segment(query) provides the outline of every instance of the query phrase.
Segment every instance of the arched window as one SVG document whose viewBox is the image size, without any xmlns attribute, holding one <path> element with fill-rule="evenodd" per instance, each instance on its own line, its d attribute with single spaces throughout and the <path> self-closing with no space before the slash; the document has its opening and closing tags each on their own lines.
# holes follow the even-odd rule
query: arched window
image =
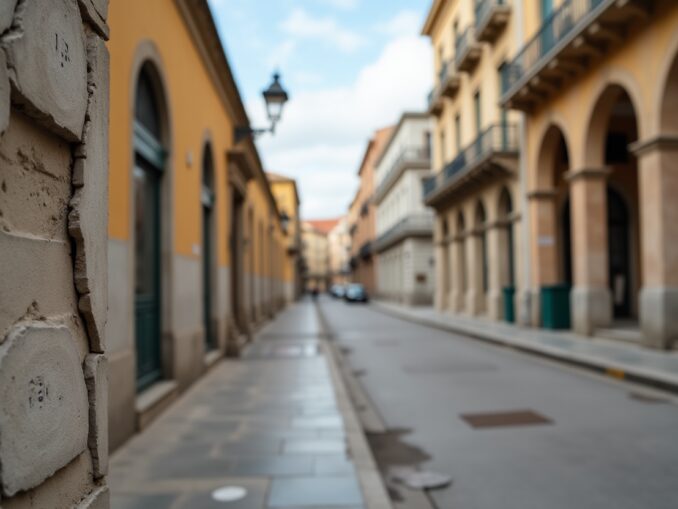
<svg viewBox="0 0 678 509">
<path fill-rule="evenodd" d="M 161 207 L 161 184 L 166 155 L 162 142 L 163 126 L 160 106 L 163 102 L 160 96 L 154 69 L 147 63 L 142 66 L 136 86 L 133 141 L 134 157 L 133 182 L 134 207 L 135 321 L 135 336 L 137 360 L 137 386 L 140 391 L 162 377 L 161 332 L 161 249 L 162 238 Z"/>
</svg>

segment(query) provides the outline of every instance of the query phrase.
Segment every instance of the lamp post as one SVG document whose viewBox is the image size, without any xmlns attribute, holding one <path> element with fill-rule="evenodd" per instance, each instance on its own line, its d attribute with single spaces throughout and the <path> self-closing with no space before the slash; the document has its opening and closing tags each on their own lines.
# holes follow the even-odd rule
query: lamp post
<svg viewBox="0 0 678 509">
<path fill-rule="evenodd" d="M 268 119 L 271 123 L 270 127 L 266 128 L 253 128 L 250 126 L 238 126 L 235 130 L 235 142 L 237 143 L 249 137 L 254 137 L 266 133 L 274 134 L 276 126 L 282 116 L 282 111 L 289 98 L 288 94 L 280 82 L 280 74 L 276 71 L 273 75 L 273 81 L 269 86 L 262 94 L 265 101 Z"/>
</svg>

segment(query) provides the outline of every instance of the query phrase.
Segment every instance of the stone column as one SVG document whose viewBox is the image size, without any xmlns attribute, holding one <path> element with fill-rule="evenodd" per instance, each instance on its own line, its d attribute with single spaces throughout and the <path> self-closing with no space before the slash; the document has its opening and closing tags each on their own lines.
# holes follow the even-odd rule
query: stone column
<svg viewBox="0 0 678 509">
<path fill-rule="evenodd" d="M 466 308 L 466 294 L 468 283 L 468 268 L 466 262 L 466 237 L 462 234 L 458 234 L 453 240 L 454 263 L 452 271 L 453 289 L 452 310 L 456 313 L 462 313 Z"/>
<path fill-rule="evenodd" d="M 503 317 L 503 301 L 502 290 L 508 278 L 508 262 L 509 256 L 507 252 L 506 232 L 507 222 L 501 221 L 492 224 L 487 230 L 488 254 L 488 298 L 487 307 L 488 317 L 499 322 Z"/>
<path fill-rule="evenodd" d="M 435 264 L 436 276 L 435 307 L 437 311 L 444 311 L 447 305 L 447 281 L 446 258 L 447 254 L 445 244 L 443 240 L 438 240 L 435 245 Z"/>
<path fill-rule="evenodd" d="M 583 169 L 570 172 L 567 177 L 570 182 L 571 192 L 573 266 L 574 288 L 571 295 L 572 328 L 579 334 L 592 335 L 596 328 L 610 325 L 612 318 L 612 309 L 611 292 L 609 288 L 607 197 L 607 178 L 609 171 L 602 169 Z"/>
<path fill-rule="evenodd" d="M 484 307 L 483 303 L 484 295 L 482 287 L 482 262 L 483 264 L 481 232 L 474 229 L 469 235 L 466 242 L 467 254 L 467 279 L 468 285 L 466 293 L 466 311 L 469 315 L 476 316 L 480 314 L 484 311 Z"/>
<path fill-rule="evenodd" d="M 640 195 L 642 285 L 640 297 L 640 321 L 646 345 L 657 348 L 668 349 L 675 345 L 678 340 L 678 199 L 678 165 L 678 135 L 661 135 L 650 139 L 639 142 L 630 147 L 638 158 L 638 168 Z"/>
<path fill-rule="evenodd" d="M 107 286 L 109 56 L 105 45 L 107 2 L 103 0 L 1 0 L 0 5 L 0 277 L 0 471 L 0 497 L 3 507 L 65 507 L 106 509 L 109 505 L 106 478 L 108 463 L 108 369 L 106 356 Z"/>
<path fill-rule="evenodd" d="M 540 289 L 544 286 L 556 284 L 559 279 L 558 263 L 559 255 L 557 248 L 557 219 L 556 190 L 538 190 L 528 193 L 530 226 L 530 239 L 532 266 L 530 297 L 526 300 L 530 307 L 529 315 L 531 323 L 538 327 L 541 323 Z"/>
</svg>

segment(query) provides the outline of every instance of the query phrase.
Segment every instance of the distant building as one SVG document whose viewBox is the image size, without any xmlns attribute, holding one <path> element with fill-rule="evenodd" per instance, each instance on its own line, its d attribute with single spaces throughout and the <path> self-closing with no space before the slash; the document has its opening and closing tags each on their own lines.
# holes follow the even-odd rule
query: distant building
<svg viewBox="0 0 678 509">
<path fill-rule="evenodd" d="M 330 274 L 331 284 L 345 284 L 349 282 L 351 272 L 350 263 L 351 238 L 349 233 L 348 218 L 345 216 L 339 219 L 337 223 L 328 234 Z"/>
<path fill-rule="evenodd" d="M 434 290 L 433 225 L 433 212 L 425 206 L 422 199 L 423 191 L 422 180 L 431 175 L 431 135 L 432 121 L 427 113 L 404 113 L 393 131 L 375 165 L 375 190 L 373 194 L 373 202 L 376 207 L 376 239 L 374 247 L 377 260 L 377 294 L 381 297 L 412 305 L 432 303 Z"/>
<path fill-rule="evenodd" d="M 374 182 L 374 165 L 391 134 L 393 127 L 387 127 L 376 131 L 368 143 L 359 170 L 360 183 L 349 210 L 349 233 L 351 237 L 351 256 L 350 260 L 351 272 L 351 278 L 354 282 L 363 284 L 369 294 L 374 295 L 376 291 L 376 272 L 374 256 L 374 242 L 376 238 L 375 212 L 376 208 L 373 202 Z"/>
<path fill-rule="evenodd" d="M 294 179 L 268 171 L 267 176 L 271 186 L 272 192 L 277 204 L 280 215 L 281 223 L 286 240 L 286 254 L 283 264 L 283 273 L 284 295 L 287 302 L 292 302 L 300 297 L 303 285 L 302 276 L 303 267 L 302 246 L 302 233 L 300 217 L 300 202 L 297 185 Z"/>
<path fill-rule="evenodd" d="M 330 252 L 328 235 L 337 224 L 338 219 L 331 219 L 329 220 L 311 220 L 302 222 L 302 233 L 303 255 L 305 267 L 304 274 L 304 287 L 306 291 L 316 289 L 319 291 L 324 292 L 328 290 L 331 283 L 330 258 Z"/>
</svg>

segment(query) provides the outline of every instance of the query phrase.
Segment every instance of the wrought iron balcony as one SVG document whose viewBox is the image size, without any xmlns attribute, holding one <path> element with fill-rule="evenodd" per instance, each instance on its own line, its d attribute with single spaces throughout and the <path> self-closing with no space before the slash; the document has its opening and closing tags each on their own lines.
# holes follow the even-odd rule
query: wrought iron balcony
<svg viewBox="0 0 678 509">
<path fill-rule="evenodd" d="M 382 252 L 405 239 L 415 237 L 423 238 L 432 237 L 433 233 L 434 220 L 432 214 L 420 213 L 416 213 L 405 217 L 399 221 L 385 232 L 379 236 L 376 242 L 375 249 L 378 253 Z"/>
<path fill-rule="evenodd" d="M 460 84 L 460 78 L 450 60 L 442 63 L 441 67 L 438 73 L 438 81 L 428 97 L 429 111 L 432 115 L 438 116 L 442 111 L 444 102 L 443 97 L 454 98 L 459 90 Z"/>
<path fill-rule="evenodd" d="M 477 0 L 475 7 L 475 29 L 476 37 L 479 42 L 486 42 L 493 43 L 499 36 L 507 24 L 511 13 L 511 7 L 508 2 L 510 0 Z"/>
<path fill-rule="evenodd" d="M 482 54 L 482 47 L 476 39 L 473 26 L 468 26 L 464 32 L 458 36 L 455 45 L 455 63 L 456 67 L 459 72 L 470 72 L 475 68 L 479 61 Z"/>
<path fill-rule="evenodd" d="M 517 55 L 507 66 L 502 85 L 502 102 L 505 107 L 526 110 L 561 88 L 563 81 L 585 71 L 593 59 L 600 57 L 612 46 L 622 42 L 625 29 L 649 16 L 648 10 L 656 0 L 564 0 L 560 7 L 546 19 L 538 31 L 523 47 Z"/>
<path fill-rule="evenodd" d="M 470 184 L 492 178 L 497 175 L 514 172 L 517 168 L 517 162 L 519 154 L 519 139 L 517 126 L 513 125 L 500 124 L 491 126 L 484 131 L 470 144 L 466 147 L 436 175 L 425 180 L 424 185 L 424 201 L 429 206 L 436 207 Z"/>
<path fill-rule="evenodd" d="M 426 147 L 405 147 L 391 165 L 387 173 L 378 186 L 374 195 L 374 202 L 378 205 L 404 172 L 409 169 L 430 169 L 431 164 L 430 155 L 430 150 Z"/>
</svg>

